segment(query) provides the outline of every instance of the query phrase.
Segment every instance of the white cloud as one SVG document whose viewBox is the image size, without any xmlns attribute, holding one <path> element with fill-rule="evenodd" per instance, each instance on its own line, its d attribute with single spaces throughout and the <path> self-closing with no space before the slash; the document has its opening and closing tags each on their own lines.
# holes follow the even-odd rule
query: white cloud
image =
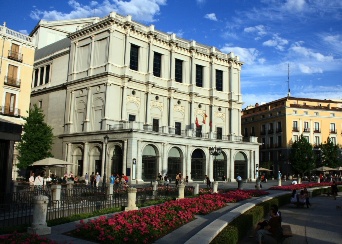
<svg viewBox="0 0 342 244">
<path fill-rule="evenodd" d="M 145 22 L 152 22 L 156 21 L 154 17 L 160 13 L 160 6 L 166 4 L 166 0 L 130 0 L 132 1 L 114 0 L 110 1 L 108 0 L 104 0 L 101 4 L 95 1 L 91 1 L 88 5 L 83 5 L 75 0 L 70 0 L 68 3 L 72 10 L 69 12 L 62 12 L 55 10 L 48 11 L 44 10 L 36 9 L 30 13 L 30 17 L 35 20 L 41 20 L 39 19 L 50 20 L 62 20 L 91 17 L 94 16 L 98 16 L 102 17 L 108 14 L 113 11 L 123 15 L 132 15 L 135 20 Z"/>
<path fill-rule="evenodd" d="M 19 30 L 20 33 L 27 35 L 29 35 L 28 31 L 26 30 Z"/>
<path fill-rule="evenodd" d="M 314 52 L 313 50 L 300 46 L 298 43 L 289 48 L 297 54 L 299 54 L 303 56 L 301 57 L 309 58 L 313 58 L 317 61 L 322 62 L 329 62 L 334 60 L 333 56 L 329 55 L 328 56 L 324 56 L 324 55 L 318 52 Z"/>
<path fill-rule="evenodd" d="M 197 4 L 204 4 L 206 1 L 207 0 L 196 0 Z"/>
<path fill-rule="evenodd" d="M 274 34 L 271 40 L 268 40 L 263 43 L 264 46 L 267 46 L 274 47 L 279 50 L 282 51 L 286 48 L 284 46 L 288 44 L 288 40 L 285 39 L 280 37 L 279 36 L 278 34 Z"/>
<path fill-rule="evenodd" d="M 288 10 L 289 11 L 296 12 L 300 12 L 306 9 L 307 8 L 306 4 L 307 5 L 305 0 L 287 0 L 285 4 L 284 3 L 284 8 Z"/>
<path fill-rule="evenodd" d="M 203 17 L 210 20 L 217 21 L 217 17 L 216 17 L 215 13 L 211 13 L 207 14 Z"/>
<path fill-rule="evenodd" d="M 244 28 L 244 32 L 250 33 L 254 33 L 254 32 L 258 34 L 256 35 L 263 36 L 267 34 L 267 32 L 265 26 L 261 25 L 259 25 L 252 27 L 248 27 Z"/>
<path fill-rule="evenodd" d="M 180 30 L 179 30 L 176 32 L 172 32 L 168 31 L 167 33 L 170 34 L 174 34 L 172 33 L 176 34 L 177 37 L 181 37 L 182 39 L 184 32 L 181 28 Z"/>
<path fill-rule="evenodd" d="M 253 48 L 249 48 L 233 47 L 226 44 L 222 49 L 221 47 L 221 51 L 227 53 L 233 52 L 235 55 L 239 56 L 240 60 L 245 63 L 248 64 L 252 64 L 256 62 L 259 55 L 259 51 L 257 49 Z"/>
<path fill-rule="evenodd" d="M 301 72 L 306 74 L 319 73 L 323 73 L 323 70 L 321 68 L 317 67 L 309 67 L 308 65 L 302 64 L 298 64 L 298 66 Z"/>
</svg>

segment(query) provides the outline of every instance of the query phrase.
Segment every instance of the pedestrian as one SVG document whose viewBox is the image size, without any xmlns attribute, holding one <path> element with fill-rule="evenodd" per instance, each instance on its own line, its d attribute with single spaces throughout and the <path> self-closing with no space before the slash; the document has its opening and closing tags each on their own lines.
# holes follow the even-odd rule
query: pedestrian
<svg viewBox="0 0 342 244">
<path fill-rule="evenodd" d="M 205 177 L 207 188 L 211 188 L 211 183 L 210 179 L 206 174 Z"/>
<path fill-rule="evenodd" d="M 95 185 L 95 176 L 93 171 L 90 177 L 90 181 L 91 187 L 94 187 Z"/>
<path fill-rule="evenodd" d="M 97 172 L 95 180 L 96 180 L 96 187 L 98 188 L 100 181 L 101 177 L 99 173 Z"/>
<path fill-rule="evenodd" d="M 331 186 L 331 192 L 335 200 L 336 200 L 338 190 L 337 186 L 336 181 L 333 181 L 332 185 Z"/>
<path fill-rule="evenodd" d="M 34 174 L 33 172 L 29 178 L 30 191 L 31 190 L 35 189 L 34 188 L 34 184 L 35 180 Z"/>
<path fill-rule="evenodd" d="M 177 174 L 176 176 L 176 180 L 175 178 L 176 182 L 175 180 L 176 188 L 178 186 L 180 178 L 179 180 L 179 174 Z"/>
<path fill-rule="evenodd" d="M 43 178 L 39 173 L 38 176 L 35 178 L 34 185 L 36 187 L 39 189 L 42 189 L 43 187 L 43 182 L 44 184 L 43 179 Z"/>
<path fill-rule="evenodd" d="M 89 176 L 87 172 L 85 175 L 85 181 L 86 187 L 88 185 L 89 181 Z"/>
<path fill-rule="evenodd" d="M 114 185 L 115 179 L 114 175 L 112 174 L 111 173 L 110 180 L 110 184 L 113 185 Z"/>
</svg>

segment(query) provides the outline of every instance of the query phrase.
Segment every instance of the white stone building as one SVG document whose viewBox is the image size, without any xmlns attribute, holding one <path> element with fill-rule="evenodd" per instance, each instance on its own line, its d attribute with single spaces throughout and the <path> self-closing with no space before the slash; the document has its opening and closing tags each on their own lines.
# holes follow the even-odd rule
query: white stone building
<svg viewBox="0 0 342 244">
<path fill-rule="evenodd" d="M 45 112 L 47 122 L 54 128 L 55 142 L 53 150 L 55 157 L 75 163 L 67 170 L 83 176 L 87 173 L 98 172 L 109 177 L 111 173 L 127 174 L 132 184 L 146 182 L 156 179 L 158 173 L 167 174 L 173 178 L 180 172 L 192 181 L 203 181 L 206 174 L 212 179 L 221 180 L 223 175 L 230 179 L 235 179 L 240 174 L 244 179 L 255 180 L 255 167 L 259 158 L 259 145 L 256 137 L 242 138 L 241 133 L 241 109 L 242 103 L 240 75 L 242 63 L 233 53 L 225 54 L 214 48 L 179 38 L 173 34 L 168 34 L 155 30 L 153 25 L 146 26 L 132 20 L 130 16 L 124 17 L 112 12 L 107 18 L 90 20 L 85 26 L 78 25 L 76 30 L 68 34 L 66 38 L 37 50 L 35 60 L 35 71 L 33 75 L 31 104 L 38 104 Z M 216 157 L 209 154 L 209 147 L 222 147 L 222 153 Z M 105 135 L 109 137 L 107 145 L 104 140 Z M 40 31 L 37 26 L 33 35 Z M 50 39 L 45 36 L 38 39 Z"/>
</svg>

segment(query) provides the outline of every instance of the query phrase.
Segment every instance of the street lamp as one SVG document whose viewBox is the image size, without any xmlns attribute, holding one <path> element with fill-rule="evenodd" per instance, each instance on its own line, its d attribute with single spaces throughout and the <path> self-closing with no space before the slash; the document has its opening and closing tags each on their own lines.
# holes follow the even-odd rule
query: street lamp
<svg viewBox="0 0 342 244">
<path fill-rule="evenodd" d="M 109 138 L 107 134 L 104 138 L 105 149 L 104 151 L 105 155 L 104 160 L 104 171 L 103 182 L 103 186 L 104 190 L 106 186 L 106 172 L 107 164 L 106 166 L 107 159 L 106 161 L 107 150 L 107 146 Z"/>
<path fill-rule="evenodd" d="M 214 163 L 216 160 L 216 156 L 220 155 L 222 152 L 222 151 L 221 147 L 216 147 L 216 144 L 215 147 L 209 147 L 209 151 L 210 155 L 213 155 L 214 157 Z M 214 165 L 213 166 L 214 168 Z"/>
</svg>

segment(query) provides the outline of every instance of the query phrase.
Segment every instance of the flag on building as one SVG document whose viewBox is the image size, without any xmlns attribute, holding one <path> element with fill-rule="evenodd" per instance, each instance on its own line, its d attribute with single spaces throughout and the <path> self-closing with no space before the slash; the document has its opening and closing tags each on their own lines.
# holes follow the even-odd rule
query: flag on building
<svg viewBox="0 0 342 244">
<path fill-rule="evenodd" d="M 196 122 L 195 120 L 196 127 L 200 127 L 197 116 L 196 118 Z"/>
<path fill-rule="evenodd" d="M 206 118 L 208 117 L 206 113 L 204 113 L 203 120 L 203 124 L 206 124 Z"/>
</svg>

